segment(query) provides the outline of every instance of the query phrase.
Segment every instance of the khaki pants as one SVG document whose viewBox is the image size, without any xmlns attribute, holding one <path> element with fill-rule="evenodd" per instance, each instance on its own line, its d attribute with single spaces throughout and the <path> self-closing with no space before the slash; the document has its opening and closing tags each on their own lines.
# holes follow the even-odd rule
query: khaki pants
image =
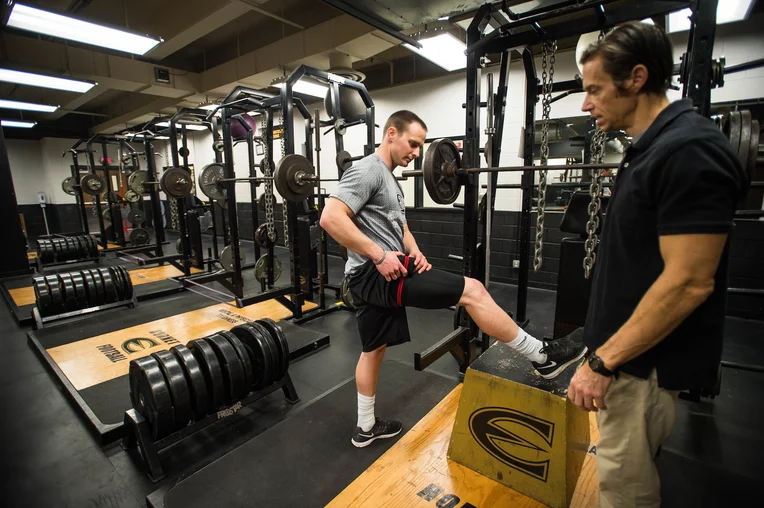
<svg viewBox="0 0 764 508">
<path fill-rule="evenodd" d="M 641 379 L 622 373 L 613 382 L 605 398 L 607 409 L 599 411 L 596 415 L 600 436 L 597 447 L 596 460 L 599 479 L 599 503 L 602 508 L 660 507 L 660 482 L 654 459 L 659 447 L 670 434 L 675 422 L 678 392 L 665 390 L 658 386 L 656 370 L 646 379 Z"/>
</svg>

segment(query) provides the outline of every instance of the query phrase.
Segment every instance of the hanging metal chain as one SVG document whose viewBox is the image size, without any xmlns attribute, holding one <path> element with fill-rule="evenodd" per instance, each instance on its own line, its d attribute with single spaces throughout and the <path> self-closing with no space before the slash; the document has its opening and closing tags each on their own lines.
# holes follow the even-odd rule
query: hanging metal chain
<svg viewBox="0 0 764 508">
<path fill-rule="evenodd" d="M 599 242 L 596 232 L 599 228 L 600 222 L 599 212 L 601 207 L 601 200 L 600 198 L 602 190 L 601 179 L 601 171 L 593 169 L 590 172 L 591 180 L 589 189 L 590 201 L 588 208 L 589 216 L 586 227 L 588 237 L 585 243 L 586 254 L 583 261 L 584 273 L 586 279 L 590 278 L 593 267 L 596 261 L 596 253 L 594 252 Z M 605 152 L 606 133 L 599 129 L 595 122 L 595 127 L 596 131 L 592 137 L 590 143 L 591 164 L 602 164 Z M 601 40 L 605 35 L 604 30 L 600 32 L 598 39 Z"/>
<path fill-rule="evenodd" d="M 170 213 L 171 218 L 170 222 L 170 226 L 172 230 L 179 231 L 180 229 L 177 201 L 176 199 L 168 199 L 169 203 Z M 164 143 L 164 167 L 170 167 L 169 141 Z M 152 155 L 151 154 L 147 154 L 147 157 Z M 160 175 L 154 175 L 158 178 Z"/>
<path fill-rule="evenodd" d="M 273 204 L 275 200 L 273 192 L 273 180 L 266 180 L 265 185 L 265 196 L 266 224 L 268 237 L 272 243 L 275 239 L 274 215 Z M 264 147 L 264 176 L 270 177 L 273 169 L 270 167 L 271 155 L 271 145 L 268 143 L 263 143 Z M 267 128 L 266 115 L 261 115 L 261 132 L 265 133 Z"/>
<path fill-rule="evenodd" d="M 287 204 L 286 200 L 282 200 L 282 213 L 284 228 L 284 245 L 288 250 L 290 247 L 289 236 L 288 221 Z M 281 155 L 282 159 L 286 156 L 285 137 L 286 133 L 285 128 L 285 118 L 283 110 L 281 114 L 280 145 L 281 145 Z"/>
<path fill-rule="evenodd" d="M 556 41 L 543 43 L 542 50 L 542 135 L 540 149 L 540 164 L 543 168 L 548 165 L 549 149 L 549 139 L 548 134 L 551 109 L 551 98 L 557 45 Z M 547 170 L 540 170 L 539 175 L 537 218 L 537 228 L 533 266 L 536 273 L 540 270 L 543 260 L 543 239 L 545 215 L 545 209 L 547 182 Z"/>
</svg>

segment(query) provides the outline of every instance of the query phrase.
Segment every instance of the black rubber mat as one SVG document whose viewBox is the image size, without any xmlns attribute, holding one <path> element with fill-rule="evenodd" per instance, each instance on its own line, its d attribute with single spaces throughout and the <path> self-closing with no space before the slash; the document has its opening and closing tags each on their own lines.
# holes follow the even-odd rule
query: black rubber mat
<svg viewBox="0 0 764 508">
<path fill-rule="evenodd" d="M 400 437 L 378 441 L 363 449 L 356 449 L 350 442 L 356 419 L 357 392 L 354 380 L 350 380 L 282 422 L 203 469 L 181 481 L 164 494 L 160 491 L 147 497 L 147 505 L 155 507 L 182 508 L 220 506 L 230 507 L 320 507 L 328 503 L 397 441 Z M 428 372 L 416 372 L 410 364 L 389 360 L 383 363 L 377 395 L 376 411 L 380 417 L 400 419 L 404 426 L 401 436 L 410 429 L 447 395 L 457 384 L 456 380 Z"/>
</svg>

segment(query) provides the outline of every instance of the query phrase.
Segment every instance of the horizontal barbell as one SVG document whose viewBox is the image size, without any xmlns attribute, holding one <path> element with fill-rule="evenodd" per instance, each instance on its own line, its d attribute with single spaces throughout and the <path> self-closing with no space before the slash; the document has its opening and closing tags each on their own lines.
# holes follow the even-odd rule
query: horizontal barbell
<svg viewBox="0 0 764 508">
<path fill-rule="evenodd" d="M 590 170 L 618 169 L 618 164 L 573 164 L 538 166 L 518 166 L 479 168 L 463 168 L 458 149 L 452 140 L 445 138 L 432 142 L 426 153 L 422 170 L 404 171 L 400 174 L 404 177 L 423 177 L 425 185 L 433 201 L 440 204 L 451 204 L 458 198 L 461 188 L 460 175 L 480 173 L 518 172 L 573 169 Z"/>
</svg>

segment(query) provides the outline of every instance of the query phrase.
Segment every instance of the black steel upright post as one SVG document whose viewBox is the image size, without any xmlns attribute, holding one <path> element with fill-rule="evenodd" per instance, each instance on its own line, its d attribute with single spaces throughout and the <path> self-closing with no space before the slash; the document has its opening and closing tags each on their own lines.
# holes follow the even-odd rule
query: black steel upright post
<svg viewBox="0 0 764 508">
<path fill-rule="evenodd" d="M 335 121 L 342 118 L 341 114 L 339 84 L 334 81 L 330 82 L 329 92 L 332 98 L 332 111 L 327 112 Z M 335 143 L 337 154 L 344 149 L 344 139 L 337 129 L 334 130 Z"/>
<path fill-rule="evenodd" d="M 706 117 L 710 116 L 711 94 L 711 81 L 712 59 L 715 35 L 716 19 L 718 0 L 698 0 L 695 4 L 689 38 L 687 57 L 687 81 L 683 90 L 683 96 L 690 98 L 700 114 Z"/>
<path fill-rule="evenodd" d="M 212 232 L 213 254 L 214 259 L 219 259 L 218 240 L 218 223 L 216 218 L 217 214 L 214 201 L 210 201 L 210 210 L 212 217 Z M 211 121 L 211 128 L 213 143 L 217 142 L 220 138 L 219 125 L 218 117 L 214 116 Z M 216 151 L 214 157 L 216 163 L 222 163 L 222 155 Z M 222 208 L 220 212 L 221 217 L 223 215 Z"/>
<path fill-rule="evenodd" d="M 105 232 L 104 218 L 102 214 L 101 199 L 100 194 L 96 194 L 95 199 L 97 216 L 100 230 L 100 241 L 101 245 L 104 250 L 107 248 L 108 242 Z M 90 169 L 90 173 L 94 175 L 96 174 L 95 161 L 92 142 L 88 142 L 87 147 L 87 152 Z"/>
<path fill-rule="evenodd" d="M 159 197 L 159 188 L 155 185 L 149 185 L 149 193 L 156 240 L 157 241 L 156 250 L 156 257 L 164 257 L 162 245 L 164 241 L 164 228 L 162 219 L 160 198 Z M 147 167 L 147 181 L 157 181 L 156 163 L 153 154 L 153 147 L 150 139 L 147 135 L 144 139 L 144 151 L 146 155 Z"/>
<path fill-rule="evenodd" d="M 112 209 L 113 202 L 112 197 L 112 189 L 108 158 L 107 143 L 102 141 L 101 145 L 102 151 L 101 162 L 104 173 L 104 177 L 106 184 L 107 208 L 113 216 Z M 121 217 L 111 217 L 112 225 L 112 239 L 116 242 L 122 236 L 117 234 L 117 228 L 122 227 L 122 221 Z"/>
<path fill-rule="evenodd" d="M 227 193 L 226 199 L 228 208 L 228 215 L 230 230 L 230 247 L 232 255 L 233 271 L 232 275 L 233 291 L 237 298 L 243 298 L 243 283 L 237 217 L 235 186 L 235 181 L 225 182 Z M 224 173 L 226 179 L 235 179 L 233 151 L 233 145 L 231 131 L 231 123 L 232 119 L 229 115 L 228 108 L 224 108 L 222 117 L 223 125 L 224 157 Z"/>
<path fill-rule="evenodd" d="M 516 320 L 519 324 L 526 321 L 527 299 L 530 263 L 531 213 L 535 174 L 531 171 L 524 171 L 521 182 L 522 188 L 522 205 L 519 236 L 520 237 L 518 287 Z M 538 97 L 537 93 L 538 81 L 536 75 L 534 58 L 531 47 L 525 47 L 522 52 L 522 56 L 526 79 L 525 124 L 523 156 L 524 160 L 523 164 L 529 166 L 533 164 L 533 150 L 535 119 L 535 108 Z"/>
<path fill-rule="evenodd" d="M 179 231 L 181 238 L 184 275 L 189 276 L 191 265 L 191 247 L 187 232 L 186 215 L 186 204 L 184 199 L 178 199 L 167 196 L 168 200 L 175 199 L 178 216 Z M 176 122 L 170 121 L 170 128 L 171 156 L 173 167 L 180 167 L 178 149 L 178 134 Z M 159 175 L 155 173 L 153 181 L 157 181 Z M 153 150 L 149 155 L 153 160 Z"/>
<path fill-rule="evenodd" d="M 250 182 L 250 190 L 251 198 L 250 202 L 253 228 L 252 233 L 253 240 L 257 239 L 255 233 L 259 225 L 259 215 L 257 203 L 257 191 L 258 183 L 252 179 Z M 249 171 L 249 177 L 257 177 L 255 158 L 255 152 L 254 143 L 255 131 L 247 129 L 247 138 L 246 140 L 248 153 Z M 254 244 L 255 252 L 255 258 L 259 259 L 261 254 L 259 244 L 255 240 Z"/>
<path fill-rule="evenodd" d="M 303 296 L 300 281 L 300 246 L 296 239 L 296 233 L 299 225 L 296 205 L 283 199 L 283 219 L 289 222 L 288 242 L 290 246 L 290 263 L 294 300 L 293 318 L 298 318 L 302 317 Z M 293 97 L 292 84 L 288 81 L 281 89 L 282 125 L 282 132 L 284 147 L 286 155 L 295 153 L 294 138 Z M 338 110 L 338 102 L 335 102 L 334 109 Z"/>
<path fill-rule="evenodd" d="M 78 160 L 78 154 L 75 149 L 72 152 L 72 157 L 73 163 L 71 169 L 72 178 L 74 179 L 76 197 L 78 205 L 80 219 L 83 233 L 87 235 L 89 234 L 89 228 L 84 198 L 84 194 L 80 185 L 79 186 L 80 176 L 80 170 Z"/>
</svg>

